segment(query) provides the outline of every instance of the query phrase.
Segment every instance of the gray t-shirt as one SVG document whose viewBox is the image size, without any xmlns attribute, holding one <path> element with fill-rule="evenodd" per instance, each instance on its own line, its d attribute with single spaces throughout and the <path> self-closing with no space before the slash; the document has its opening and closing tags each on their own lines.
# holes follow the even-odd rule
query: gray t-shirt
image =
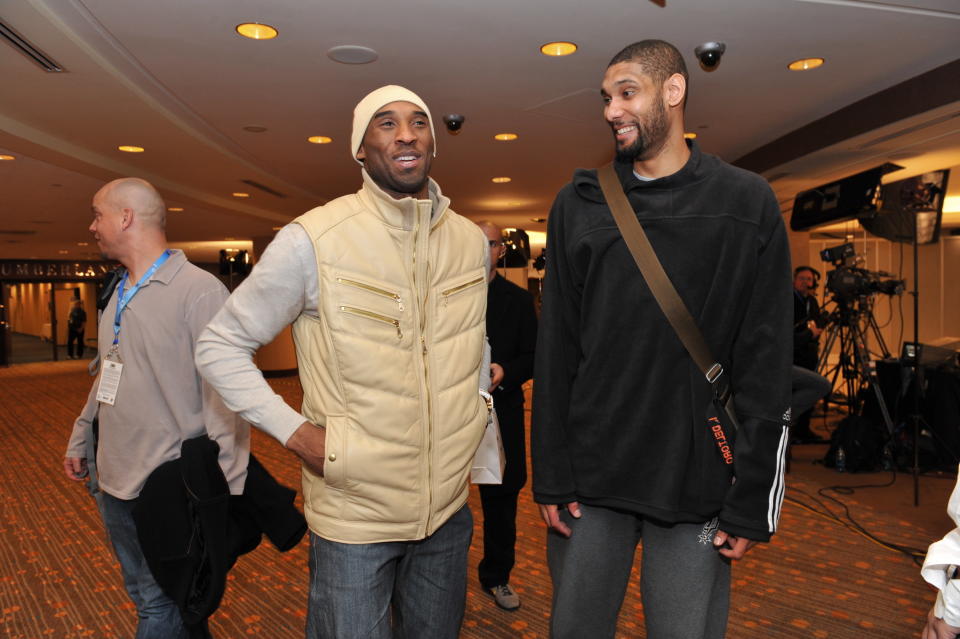
<svg viewBox="0 0 960 639">
<path fill-rule="evenodd" d="M 114 405 L 99 402 L 99 440 L 97 458 L 100 486 L 108 494 L 121 499 L 132 499 L 138 496 L 148 475 L 161 464 L 179 457 L 181 442 L 205 433 L 220 446 L 219 461 L 233 494 L 242 493 L 249 452 L 249 426 L 228 410 L 213 389 L 201 379 L 194 365 L 194 351 L 197 337 L 227 299 L 228 291 L 214 276 L 189 263 L 182 251 L 172 250 L 171 255 L 133 297 L 122 313 L 118 348 L 123 367 Z M 86 406 L 74 425 L 67 452 L 67 457 L 85 457 L 86 435 L 91 418 L 96 413 L 98 378 L 94 380 Z M 98 344 L 101 360 L 105 360 L 114 340 L 113 328 L 117 299 L 116 290 L 102 316 L 98 332 Z"/>
</svg>

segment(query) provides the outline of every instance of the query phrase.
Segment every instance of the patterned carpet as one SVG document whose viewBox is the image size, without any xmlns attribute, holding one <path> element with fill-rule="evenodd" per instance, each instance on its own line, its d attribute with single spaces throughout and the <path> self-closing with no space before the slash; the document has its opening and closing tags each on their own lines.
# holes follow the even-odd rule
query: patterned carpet
<svg viewBox="0 0 960 639">
<path fill-rule="evenodd" d="M 22 365 L 0 370 L 0 454 L 4 460 L 0 467 L 0 635 L 10 639 L 131 637 L 136 615 L 122 588 L 118 567 L 106 542 L 94 502 L 82 488 L 63 477 L 62 458 L 71 425 L 84 400 L 91 382 L 80 362 Z M 780 532 L 771 544 L 757 547 L 735 567 L 729 638 L 901 638 L 918 636 L 933 596 L 912 561 L 789 502 L 784 506 Z M 307 593 L 306 541 L 282 556 L 266 543 L 240 560 L 232 572 L 223 604 L 210 625 L 216 638 L 257 637 L 277 639 L 302 637 Z M 524 606 L 512 614 L 497 609 L 476 583 L 480 521 L 478 515 L 471 552 L 467 608 L 461 637 L 547 637 L 551 585 L 544 561 L 544 531 L 528 491 L 521 495 L 517 565 L 512 579 Z M 848 499 L 862 525 L 885 540 L 924 548 L 935 535 L 908 522 L 881 516 L 868 506 Z M 268 468 L 286 484 L 298 486 L 299 471 L 290 454 L 272 440 L 256 432 L 253 449 Z M 618 637 L 644 637 L 638 582 L 634 579 L 622 609 Z M 297 378 L 281 378 L 270 382 L 290 403 L 298 404 L 300 393 Z M 789 477 L 789 488 L 815 494 L 817 487 L 795 469 Z M 470 498 L 474 513 L 480 512 L 476 491 Z"/>
</svg>

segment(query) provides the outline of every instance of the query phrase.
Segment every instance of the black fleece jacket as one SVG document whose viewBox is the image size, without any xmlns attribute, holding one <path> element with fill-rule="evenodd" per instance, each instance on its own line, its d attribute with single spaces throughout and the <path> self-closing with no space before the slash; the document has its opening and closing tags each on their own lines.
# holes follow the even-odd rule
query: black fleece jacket
<svg viewBox="0 0 960 639">
<path fill-rule="evenodd" d="M 557 504 L 575 501 L 633 512 L 667 522 L 700 522 L 719 515 L 721 530 L 763 542 L 775 531 L 782 499 L 792 351 L 792 292 L 788 241 L 776 198 L 763 178 L 703 153 L 690 141 L 691 158 L 678 173 L 645 183 L 634 177 L 630 163 L 616 163 L 619 178 L 664 268 L 703 333 L 714 357 L 722 363 L 734 392 L 739 431 L 725 434 L 733 443 L 733 463 L 728 465 L 706 420 L 712 390 L 660 310 L 626 247 L 603 197 L 594 170 L 578 170 L 557 197 L 549 216 L 543 302 L 536 355 L 532 434 L 533 489 L 536 502 Z"/>
</svg>

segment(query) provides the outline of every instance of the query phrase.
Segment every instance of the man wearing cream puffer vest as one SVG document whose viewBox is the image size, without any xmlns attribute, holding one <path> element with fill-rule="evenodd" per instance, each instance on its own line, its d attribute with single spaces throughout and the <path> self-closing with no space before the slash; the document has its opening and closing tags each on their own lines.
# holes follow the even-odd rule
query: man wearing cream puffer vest
<svg viewBox="0 0 960 639">
<path fill-rule="evenodd" d="M 399 86 L 385 86 L 366 96 L 355 108 L 351 152 L 363 166 L 361 190 L 311 210 L 280 231 L 253 270 L 198 339 L 197 367 L 233 411 L 279 440 L 301 458 L 305 514 L 311 530 L 310 589 L 306 636 L 346 638 L 407 636 L 453 638 L 459 633 L 465 601 L 467 552 L 472 532 L 472 517 L 466 504 L 471 463 L 488 417 L 488 403 L 478 390 L 489 386 L 489 362 L 485 357 L 487 238 L 472 222 L 454 213 L 429 173 L 435 146 L 430 112 L 419 96 Z M 254 352 L 292 321 L 303 394 L 302 413 L 294 410 L 270 389 L 251 359 Z"/>
</svg>

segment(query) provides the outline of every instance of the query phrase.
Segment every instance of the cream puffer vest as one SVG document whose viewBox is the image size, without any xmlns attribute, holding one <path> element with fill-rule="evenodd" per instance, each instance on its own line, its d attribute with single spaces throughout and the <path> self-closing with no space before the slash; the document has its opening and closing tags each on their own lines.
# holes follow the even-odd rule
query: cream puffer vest
<svg viewBox="0 0 960 639">
<path fill-rule="evenodd" d="M 486 282 L 485 271 L 486 238 L 475 224 L 448 209 L 449 201 L 431 179 L 430 190 L 436 202 L 389 198 L 364 171 L 364 186 L 358 193 L 341 197 L 296 219 L 314 243 L 319 279 L 319 318 L 301 314 L 293 328 L 304 399 L 302 412 L 308 419 L 327 428 L 324 478 L 303 469 L 304 510 L 311 530 L 324 539 L 347 543 L 366 543 L 423 539 L 434 532 L 466 502 L 471 462 L 486 424 L 487 407 L 477 390 L 485 335 Z"/>
</svg>

